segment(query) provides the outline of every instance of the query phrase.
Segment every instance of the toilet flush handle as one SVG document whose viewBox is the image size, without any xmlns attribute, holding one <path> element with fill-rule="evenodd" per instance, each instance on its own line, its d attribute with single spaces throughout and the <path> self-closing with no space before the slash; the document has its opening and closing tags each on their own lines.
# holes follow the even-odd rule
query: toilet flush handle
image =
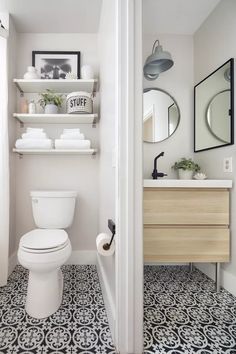
<svg viewBox="0 0 236 354">
<path fill-rule="evenodd" d="M 38 199 L 34 198 L 32 200 L 33 203 L 38 203 Z"/>
</svg>

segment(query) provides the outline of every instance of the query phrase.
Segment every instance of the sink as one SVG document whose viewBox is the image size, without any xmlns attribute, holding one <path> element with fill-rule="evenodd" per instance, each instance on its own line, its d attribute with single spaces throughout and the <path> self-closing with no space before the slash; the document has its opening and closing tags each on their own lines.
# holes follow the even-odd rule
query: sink
<svg viewBox="0 0 236 354">
<path fill-rule="evenodd" d="M 151 179 L 144 179 L 143 184 L 144 188 L 153 188 L 157 187 L 168 188 L 179 188 L 177 187 L 184 188 L 232 188 L 232 180 L 219 180 L 215 179 L 197 180 L 192 179 L 192 180 L 169 179 L 159 179 L 155 180 Z"/>
</svg>

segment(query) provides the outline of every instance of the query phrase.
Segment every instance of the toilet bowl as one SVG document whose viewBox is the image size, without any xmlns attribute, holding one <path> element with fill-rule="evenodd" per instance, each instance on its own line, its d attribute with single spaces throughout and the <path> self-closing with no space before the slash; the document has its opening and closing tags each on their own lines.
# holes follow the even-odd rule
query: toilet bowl
<svg viewBox="0 0 236 354">
<path fill-rule="evenodd" d="M 60 267 L 67 261 L 71 254 L 71 244 L 67 232 L 62 229 L 70 226 L 73 220 L 76 192 L 41 192 L 31 192 L 33 207 L 33 213 L 36 224 L 40 228 L 32 230 L 21 237 L 18 252 L 18 259 L 20 264 L 29 270 L 29 274 L 26 303 L 26 310 L 29 315 L 35 318 L 45 318 L 56 312 L 62 302 L 63 284 L 63 276 Z"/>
</svg>

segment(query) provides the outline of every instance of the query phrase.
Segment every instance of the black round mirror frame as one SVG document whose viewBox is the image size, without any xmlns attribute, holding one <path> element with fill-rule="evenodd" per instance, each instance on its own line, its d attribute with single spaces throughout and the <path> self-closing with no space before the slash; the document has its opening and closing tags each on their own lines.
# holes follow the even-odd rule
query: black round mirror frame
<svg viewBox="0 0 236 354">
<path fill-rule="evenodd" d="M 217 135 L 213 130 L 211 126 L 210 119 L 210 108 L 212 103 L 215 99 L 217 97 L 221 94 L 227 92 L 230 94 L 231 89 L 226 89 L 217 93 L 213 96 L 209 102 L 207 107 L 206 110 L 206 120 L 207 126 L 212 135 L 220 141 L 224 143 L 229 143 L 229 141 L 227 141 Z"/>
<path fill-rule="evenodd" d="M 174 97 L 166 91 L 162 89 L 154 87 L 148 87 L 150 88 L 146 88 L 143 90 L 143 94 L 153 90 L 161 92 L 169 96 L 173 101 L 176 106 L 178 113 L 178 123 L 177 123 L 175 128 L 172 133 L 173 134 L 168 135 L 165 139 L 160 140 L 151 142 L 152 141 L 147 141 L 143 139 L 144 142 L 147 143 L 153 144 L 161 142 L 166 140 L 172 136 L 176 131 L 180 123 L 181 116 L 180 111 L 179 105 L 178 104 Z"/>
</svg>

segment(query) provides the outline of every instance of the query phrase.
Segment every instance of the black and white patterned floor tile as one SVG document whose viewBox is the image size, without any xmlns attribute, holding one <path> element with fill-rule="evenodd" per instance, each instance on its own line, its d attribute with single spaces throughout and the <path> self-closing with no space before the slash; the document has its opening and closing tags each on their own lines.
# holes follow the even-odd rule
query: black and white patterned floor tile
<svg viewBox="0 0 236 354">
<path fill-rule="evenodd" d="M 63 266 L 64 282 L 64 292 L 62 305 L 56 313 L 45 319 L 39 320 L 31 318 L 24 310 L 26 296 L 28 272 L 20 266 L 17 266 L 5 287 L 0 288 L 0 354 L 75 354 L 79 353 L 84 354 L 97 354 L 116 353 L 112 341 L 97 272 L 95 266 L 72 266 Z"/>
<path fill-rule="evenodd" d="M 191 354 L 195 353 L 200 354 L 236 354 L 236 298 L 232 295 L 223 289 L 218 293 L 215 292 L 213 281 L 196 269 L 190 273 L 188 266 L 144 266 L 144 353 L 147 354 L 153 353 L 158 354 Z"/>
</svg>

